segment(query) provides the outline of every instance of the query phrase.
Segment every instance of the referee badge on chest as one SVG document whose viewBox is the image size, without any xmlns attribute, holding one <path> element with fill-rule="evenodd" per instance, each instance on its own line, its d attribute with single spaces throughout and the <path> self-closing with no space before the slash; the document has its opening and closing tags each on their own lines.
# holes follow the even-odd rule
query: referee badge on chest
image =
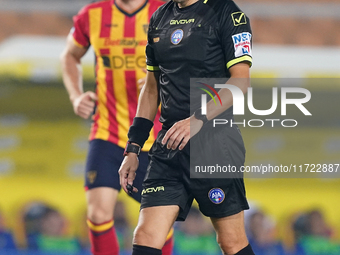
<svg viewBox="0 0 340 255">
<path fill-rule="evenodd" d="M 183 31 L 182 29 L 178 29 L 176 30 L 171 34 L 171 38 L 170 39 L 172 44 L 177 45 L 180 43 L 183 38 Z"/>
<path fill-rule="evenodd" d="M 223 190 L 219 188 L 214 188 L 209 191 L 208 196 L 211 202 L 213 202 L 215 204 L 220 204 L 224 201 L 225 197 L 225 194 Z"/>
</svg>

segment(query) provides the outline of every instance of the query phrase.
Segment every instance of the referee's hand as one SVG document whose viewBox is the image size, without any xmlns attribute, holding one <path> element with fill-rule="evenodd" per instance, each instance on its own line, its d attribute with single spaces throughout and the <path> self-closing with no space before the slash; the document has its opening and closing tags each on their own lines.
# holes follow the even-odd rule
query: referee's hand
<svg viewBox="0 0 340 255">
<path fill-rule="evenodd" d="M 197 119 L 193 116 L 190 116 L 192 117 L 177 122 L 167 131 L 163 139 L 162 138 L 162 143 L 163 145 L 167 144 L 167 148 L 170 149 L 174 150 L 178 147 L 179 150 L 181 150 L 185 147 L 188 142 L 190 138 L 197 134 L 199 132 L 203 125 L 203 121 Z"/>
<path fill-rule="evenodd" d="M 133 181 L 134 181 L 136 174 L 137 169 L 139 165 L 139 162 L 137 154 L 130 152 L 124 158 L 119 170 L 120 180 L 120 184 L 124 191 L 129 194 L 131 195 L 131 191 L 127 186 L 129 185 L 134 188 L 132 190 L 132 192 L 138 192 L 138 188 L 133 187 Z"/>
</svg>

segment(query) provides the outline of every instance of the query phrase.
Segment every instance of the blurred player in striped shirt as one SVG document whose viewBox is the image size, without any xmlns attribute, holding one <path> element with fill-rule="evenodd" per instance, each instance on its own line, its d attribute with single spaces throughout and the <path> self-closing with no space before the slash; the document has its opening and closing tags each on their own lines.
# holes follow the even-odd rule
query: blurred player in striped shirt
<svg viewBox="0 0 340 255">
<path fill-rule="evenodd" d="M 86 165 L 85 187 L 86 191 L 88 215 L 88 222 L 93 255 L 117 255 L 119 251 L 117 238 L 114 227 L 113 214 L 118 193 L 121 189 L 118 172 L 123 156 L 124 148 L 128 140 L 127 133 L 136 113 L 139 92 L 140 80 L 144 78 L 145 58 L 145 47 L 147 43 L 147 31 L 150 18 L 153 13 L 163 2 L 156 0 L 110 0 L 93 3 L 86 6 L 73 18 L 74 25 L 68 37 L 66 47 L 61 57 L 63 80 L 70 97 L 75 114 L 85 119 L 89 118 L 93 114 L 93 121 L 89 138 L 90 144 Z M 96 58 L 96 92 L 83 91 L 82 80 L 81 59 L 92 45 Z M 134 185 L 140 192 L 130 194 L 134 199 L 140 202 L 142 185 L 148 163 L 147 153 L 161 128 L 161 124 L 157 120 L 144 149 L 140 154 L 140 164 Z M 163 254 L 171 254 L 173 242 L 171 229 L 168 240 L 163 249 Z"/>
</svg>

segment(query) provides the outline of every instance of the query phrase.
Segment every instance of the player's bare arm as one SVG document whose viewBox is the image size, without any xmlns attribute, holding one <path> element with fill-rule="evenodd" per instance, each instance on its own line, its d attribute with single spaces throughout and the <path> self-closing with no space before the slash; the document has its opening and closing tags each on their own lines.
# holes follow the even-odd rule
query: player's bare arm
<svg viewBox="0 0 340 255">
<path fill-rule="evenodd" d="M 190 138 L 197 134 L 203 126 L 203 121 L 192 116 L 188 118 L 177 122 L 167 131 L 167 132 L 162 141 L 162 145 L 166 144 L 168 149 L 176 150 L 177 146 L 179 150 L 182 150 L 188 142 Z M 235 85 L 241 89 L 243 93 L 246 93 L 247 89 L 250 85 L 249 78 L 249 64 L 242 62 L 231 67 L 229 70 L 231 77 L 228 81 L 229 84 Z M 214 118 L 232 106 L 233 100 L 230 90 L 226 89 L 221 89 L 218 93 L 223 103 L 222 105 L 215 105 L 212 100 L 207 103 L 207 119 L 210 120 Z"/>
<path fill-rule="evenodd" d="M 139 99 L 136 117 L 143 118 L 149 120 L 153 122 L 155 118 L 158 109 L 159 103 L 158 82 L 159 72 L 147 72 L 145 85 L 142 88 Z M 129 152 L 125 157 L 123 161 L 119 170 L 120 179 L 120 183 L 125 192 L 130 192 L 127 188 L 128 184 L 132 186 L 136 175 L 136 171 L 139 163 L 138 158 L 138 154 Z M 133 192 L 139 191 L 134 187 Z M 133 144 L 139 146 L 139 145 L 135 143 Z"/>
<path fill-rule="evenodd" d="M 84 48 L 77 46 L 74 42 L 73 36 L 70 34 L 67 39 L 67 43 L 65 48 L 61 56 L 62 75 L 64 83 L 69 95 L 75 114 L 85 119 L 89 118 L 91 115 L 95 106 L 94 101 L 98 99 L 94 92 L 90 91 L 84 93 L 83 88 L 82 72 L 81 63 L 81 59 L 85 54 L 89 48 L 84 47 Z"/>
</svg>

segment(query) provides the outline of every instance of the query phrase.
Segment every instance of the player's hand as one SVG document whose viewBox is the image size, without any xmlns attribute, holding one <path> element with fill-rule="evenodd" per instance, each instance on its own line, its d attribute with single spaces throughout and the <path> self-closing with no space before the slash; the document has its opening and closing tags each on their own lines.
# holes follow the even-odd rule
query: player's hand
<svg viewBox="0 0 340 255">
<path fill-rule="evenodd" d="M 138 188 L 133 187 L 133 182 L 135 178 L 137 169 L 139 165 L 139 162 L 137 154 L 130 152 L 124 158 L 119 170 L 120 180 L 120 184 L 122 188 L 123 188 L 125 192 L 131 195 L 132 192 L 138 192 Z M 128 185 L 130 185 L 131 189 Z"/>
<path fill-rule="evenodd" d="M 144 85 L 146 81 L 146 77 L 144 77 L 142 78 L 137 81 L 138 85 L 138 89 L 141 90 Z M 146 75 L 147 71 L 144 67 L 142 70 Z"/>
<path fill-rule="evenodd" d="M 88 119 L 91 115 L 93 112 L 95 106 L 95 102 L 93 102 L 98 100 L 97 96 L 94 92 L 90 91 L 88 91 L 80 95 L 73 100 L 72 101 L 73 107 L 75 114 L 85 119 Z"/>
<path fill-rule="evenodd" d="M 170 149 L 174 150 L 178 147 L 179 150 L 181 150 L 185 147 L 188 142 L 190 138 L 197 134 L 199 132 L 203 125 L 203 121 L 199 120 L 197 120 L 194 116 L 190 116 L 192 117 L 180 121 L 175 123 L 166 133 L 163 139 L 162 138 L 162 143 L 163 145 L 167 144 L 167 148 Z"/>
</svg>

